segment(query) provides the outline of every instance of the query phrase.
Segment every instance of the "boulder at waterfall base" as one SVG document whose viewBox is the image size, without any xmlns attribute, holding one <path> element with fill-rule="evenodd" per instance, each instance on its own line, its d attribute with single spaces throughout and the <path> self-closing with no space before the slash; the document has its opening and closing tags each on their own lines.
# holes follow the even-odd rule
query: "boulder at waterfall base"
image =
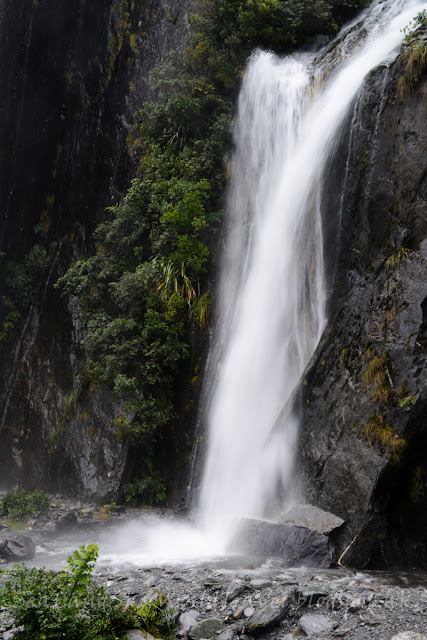
<svg viewBox="0 0 427 640">
<path fill-rule="evenodd" d="M 240 521 L 238 529 L 229 548 L 233 551 L 258 556 L 273 556 L 282 558 L 289 567 L 302 565 L 306 566 L 327 568 L 331 566 L 333 557 L 331 544 L 327 536 L 307 528 L 294 526 L 247 518 Z"/>
</svg>

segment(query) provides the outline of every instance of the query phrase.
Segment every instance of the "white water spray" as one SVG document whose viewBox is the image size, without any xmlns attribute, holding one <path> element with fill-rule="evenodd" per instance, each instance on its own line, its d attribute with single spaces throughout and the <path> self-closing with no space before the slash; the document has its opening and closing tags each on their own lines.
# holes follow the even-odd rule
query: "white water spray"
<svg viewBox="0 0 427 640">
<path fill-rule="evenodd" d="M 223 267 L 217 339 L 214 346 L 218 358 L 213 382 L 214 390 L 208 417 L 209 435 L 207 458 L 200 497 L 203 526 L 226 542 L 230 533 L 229 516 L 263 517 L 277 491 L 278 485 L 290 491 L 298 421 L 290 416 L 280 430 L 273 430 L 278 416 L 304 369 L 318 342 L 325 323 L 325 292 L 323 272 L 323 246 L 320 208 L 323 176 L 351 104 L 370 70 L 390 57 L 403 39 L 402 29 L 427 3 L 403 0 L 376 1 L 363 19 L 364 36 L 357 38 L 348 28 L 340 46 L 344 60 L 311 102 L 308 90 L 310 74 L 316 73 L 312 60 L 295 57 L 279 60 L 271 54 L 259 53 L 252 57 L 241 91 L 235 137 L 237 149 L 233 163 L 233 182 L 228 206 L 230 218 L 227 253 Z"/>
</svg>

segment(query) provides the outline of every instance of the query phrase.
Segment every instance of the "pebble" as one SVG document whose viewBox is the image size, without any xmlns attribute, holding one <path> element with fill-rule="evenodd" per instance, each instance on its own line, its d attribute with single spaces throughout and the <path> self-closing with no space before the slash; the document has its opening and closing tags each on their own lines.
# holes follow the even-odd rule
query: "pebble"
<svg viewBox="0 0 427 640">
<path fill-rule="evenodd" d="M 349 605 L 349 611 L 353 613 L 361 609 L 363 605 L 362 604 L 362 599 L 360 598 L 356 598 L 352 600 Z"/>
<path fill-rule="evenodd" d="M 333 622 L 327 617 L 323 615 L 317 614 L 305 614 L 300 618 L 299 624 L 304 633 L 309 636 L 321 633 L 328 632 L 332 631 L 333 627 Z"/>
</svg>

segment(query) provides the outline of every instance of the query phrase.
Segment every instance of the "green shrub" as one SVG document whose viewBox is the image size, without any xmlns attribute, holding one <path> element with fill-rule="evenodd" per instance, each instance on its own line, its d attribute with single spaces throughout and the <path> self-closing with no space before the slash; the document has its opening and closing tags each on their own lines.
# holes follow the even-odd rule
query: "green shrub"
<svg viewBox="0 0 427 640">
<path fill-rule="evenodd" d="M 119 640 L 126 629 L 137 628 L 147 631 L 157 636 L 170 637 L 174 630 L 173 611 L 161 607 L 158 601 L 147 603 L 140 607 L 133 605 L 128 606 L 119 598 L 113 599 L 104 588 L 92 583 L 91 576 L 98 554 L 98 549 L 94 544 L 78 549 L 68 558 L 68 567 L 58 573 L 34 568 L 30 569 L 24 565 L 16 565 L 6 573 L 8 580 L 0 591 L 0 604 L 13 619 L 15 626 L 23 627 L 14 634 L 15 640 L 58 640 L 63 637 L 69 640 Z"/>
<path fill-rule="evenodd" d="M 9 515 L 12 519 L 22 520 L 45 513 L 50 509 L 50 498 L 42 491 L 37 491 L 29 492 L 19 488 L 16 492 L 8 494 L 2 501 L 0 509 L 5 515 Z"/>
<path fill-rule="evenodd" d="M 158 472 L 152 472 L 147 477 L 125 485 L 124 492 L 125 502 L 130 506 L 152 506 L 164 504 L 166 497 L 166 488 L 164 482 L 164 477 Z"/>
</svg>

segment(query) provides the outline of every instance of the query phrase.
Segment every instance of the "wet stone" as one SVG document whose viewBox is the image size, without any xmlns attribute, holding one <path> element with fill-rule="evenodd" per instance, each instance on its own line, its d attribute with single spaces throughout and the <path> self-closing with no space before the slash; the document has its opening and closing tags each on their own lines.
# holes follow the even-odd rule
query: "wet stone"
<svg viewBox="0 0 427 640">
<path fill-rule="evenodd" d="M 70 512 L 65 514 L 58 519 L 56 523 L 56 528 L 58 531 L 62 531 L 76 527 L 78 523 L 77 516 L 75 512 Z"/>
<path fill-rule="evenodd" d="M 231 626 L 229 626 L 222 631 L 218 634 L 216 636 L 216 640 L 232 640 L 236 633 L 234 628 Z"/>
<path fill-rule="evenodd" d="M 217 632 L 222 631 L 225 625 L 223 621 L 218 618 L 209 618 L 200 622 L 191 628 L 189 632 L 189 637 L 193 640 L 200 640 L 204 638 L 208 639 L 217 635 Z"/>
<path fill-rule="evenodd" d="M 20 540 L 8 539 L 0 540 L 0 558 L 7 561 L 18 562 L 25 560 L 32 559 L 35 554 L 35 546 L 33 540 L 26 536 L 19 539 Z"/>
<path fill-rule="evenodd" d="M 200 616 L 198 610 L 191 609 L 181 614 L 178 621 L 178 625 L 181 630 L 188 630 L 192 627 L 197 623 Z"/>
<path fill-rule="evenodd" d="M 265 630 L 277 625 L 284 619 L 288 610 L 290 602 L 288 596 L 275 598 L 253 615 L 248 622 L 247 627 L 249 633 L 255 635 L 263 633 Z"/>
<path fill-rule="evenodd" d="M 246 583 L 240 580 L 234 580 L 230 582 L 227 588 L 226 595 L 226 602 L 230 602 L 240 595 L 245 591 L 247 587 Z"/>
<path fill-rule="evenodd" d="M 205 588 L 210 589 L 213 591 L 216 591 L 222 589 L 223 585 L 222 581 L 218 579 L 212 578 L 208 578 L 210 579 L 205 580 L 204 584 Z"/>
<path fill-rule="evenodd" d="M 330 619 L 323 615 L 317 614 L 305 614 L 299 621 L 300 626 L 304 633 L 309 636 L 332 631 L 333 627 L 333 623 Z"/>
<path fill-rule="evenodd" d="M 363 621 L 366 625 L 371 626 L 378 626 L 384 623 L 385 621 L 385 617 L 374 613 L 370 611 L 368 611 L 359 615 L 359 617 L 362 623 Z"/>
<path fill-rule="evenodd" d="M 305 586 L 296 589 L 295 593 L 298 605 L 299 606 L 311 606 L 318 602 L 319 600 L 324 599 L 329 597 L 330 593 L 329 591 L 320 586 L 312 585 Z"/>
</svg>

